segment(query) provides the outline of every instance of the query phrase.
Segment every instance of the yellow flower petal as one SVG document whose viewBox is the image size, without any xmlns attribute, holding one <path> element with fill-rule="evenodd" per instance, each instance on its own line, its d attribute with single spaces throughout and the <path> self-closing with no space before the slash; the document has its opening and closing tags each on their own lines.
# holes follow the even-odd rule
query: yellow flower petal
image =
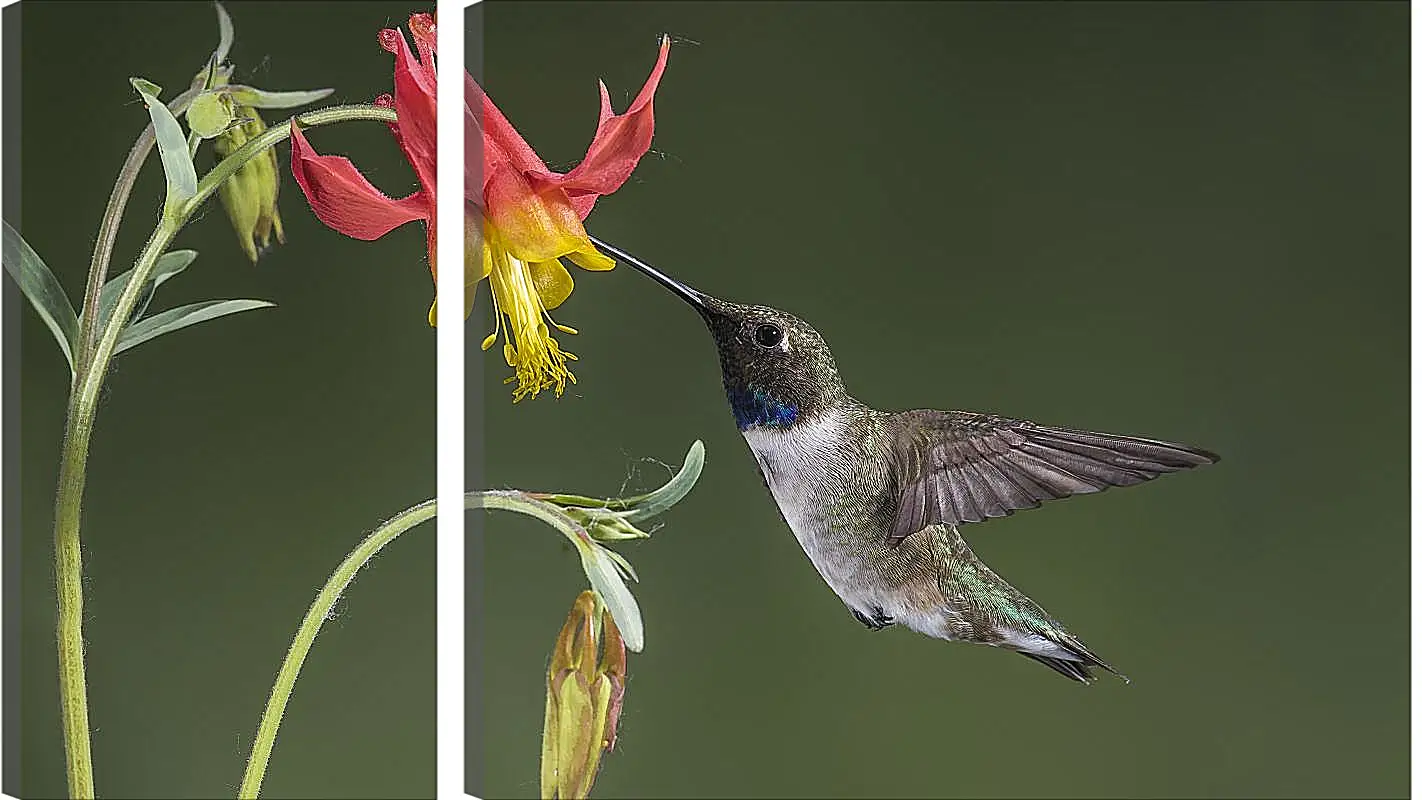
<svg viewBox="0 0 1422 800">
<path fill-rule="evenodd" d="M 472 315 L 472 310 L 476 302 L 478 281 L 471 283 L 466 283 L 464 297 L 464 319 L 468 319 Z M 428 315 L 428 324 L 432 327 L 437 327 L 438 307 L 438 297 L 432 303 Z"/>
<path fill-rule="evenodd" d="M 570 296 L 574 288 L 573 279 L 565 267 L 557 259 L 528 265 L 532 279 L 544 308 L 550 310 L 557 308 Z"/>
<path fill-rule="evenodd" d="M 565 256 L 583 269 L 591 271 L 605 271 L 613 269 L 617 262 L 603 254 L 589 243 L 589 247 L 569 253 Z"/>
<path fill-rule="evenodd" d="M 493 265 L 492 249 L 496 242 L 496 231 L 479 215 L 474 216 L 466 215 L 465 240 L 466 244 L 465 259 L 465 269 L 466 279 L 483 280 L 490 275 Z M 474 262 L 473 243 L 477 240 L 479 244 L 479 262 Z"/>
</svg>

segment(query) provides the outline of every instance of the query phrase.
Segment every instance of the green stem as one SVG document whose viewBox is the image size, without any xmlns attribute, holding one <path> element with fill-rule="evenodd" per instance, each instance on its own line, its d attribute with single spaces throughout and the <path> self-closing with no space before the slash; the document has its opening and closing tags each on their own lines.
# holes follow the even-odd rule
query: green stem
<svg viewBox="0 0 1422 800">
<path fill-rule="evenodd" d="M 90 433 L 92 429 L 92 414 L 81 416 L 76 413 L 71 395 L 69 422 L 62 450 L 55 528 L 55 563 L 58 610 L 57 634 L 62 723 L 65 745 L 68 789 L 70 798 L 94 798 L 94 791 L 90 745 L 82 631 L 83 600 L 81 556 L 79 538 L 79 499 L 82 495 Z"/>
<path fill-rule="evenodd" d="M 136 303 L 142 284 L 180 226 L 166 219 L 155 230 L 135 265 L 135 279 L 129 282 L 99 341 L 89 369 L 80 368 L 78 390 L 71 393 L 59 474 L 55 519 L 55 564 L 58 606 L 57 630 L 61 705 L 66 752 L 66 765 L 70 797 L 87 799 L 95 797 L 90 746 L 82 628 L 83 612 L 82 569 L 80 531 L 81 511 L 89 446 L 100 387 L 122 325 Z"/>
<path fill-rule="evenodd" d="M 237 797 L 241 800 L 255 800 L 259 795 L 281 721 L 301 668 L 320 629 L 344 591 L 362 567 L 386 545 L 403 533 L 436 515 L 435 500 L 427 500 L 390 519 L 368 536 L 343 560 L 318 594 L 306 613 L 279 670 L 260 723 Z M 571 527 L 577 531 L 582 529 L 556 507 L 517 491 L 484 491 L 465 494 L 464 509 L 506 510 L 531 516 L 562 530 Z"/>
<path fill-rule="evenodd" d="M 435 516 L 436 505 L 434 500 L 428 500 L 409 509 L 389 520 L 364 539 L 340 564 L 310 606 L 299 627 L 278 673 L 258 728 L 251 753 L 238 793 L 238 798 L 254 798 L 258 796 L 284 712 L 300 670 L 317 634 L 341 595 L 362 567 L 387 544 L 409 529 Z"/>
<path fill-rule="evenodd" d="M 192 215 L 216 189 L 250 159 L 288 136 L 289 125 L 268 131 L 231 154 L 200 181 L 197 193 L 172 214 L 161 219 L 135 263 L 132 275 L 101 332 L 78 365 L 75 388 L 70 397 L 59 474 L 55 518 L 55 563 L 58 609 L 57 630 L 61 702 L 69 792 L 72 798 L 94 798 L 94 787 L 89 732 L 82 626 L 83 604 L 80 524 L 88 454 L 98 397 L 119 338 L 158 259 Z M 396 121 L 393 110 L 372 106 L 341 106 L 297 116 L 302 125 L 312 126 L 357 120 Z M 100 241 L 89 282 L 101 285 L 111 247 L 103 245 L 105 234 L 101 234 Z M 116 189 L 104 221 L 116 227 L 128 194 Z M 85 319 L 97 320 L 97 309 L 90 313 L 86 299 Z M 91 300 L 96 305 L 99 292 L 93 291 Z"/>
</svg>

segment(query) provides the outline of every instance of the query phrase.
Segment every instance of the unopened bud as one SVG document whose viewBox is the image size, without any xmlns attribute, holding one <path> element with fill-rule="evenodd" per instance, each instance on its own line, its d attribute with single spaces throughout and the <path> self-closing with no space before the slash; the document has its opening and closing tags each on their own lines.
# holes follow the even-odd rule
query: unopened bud
<svg viewBox="0 0 1422 800">
<path fill-rule="evenodd" d="M 602 542 L 611 542 L 650 538 L 648 534 L 627 521 L 625 513 L 596 508 L 569 507 L 563 509 L 568 516 L 584 528 L 593 539 Z"/>
<path fill-rule="evenodd" d="M 280 244 L 285 242 L 277 204 L 280 174 L 275 149 L 268 148 L 247 162 L 222 185 L 219 192 L 222 204 L 238 235 L 240 244 L 250 260 L 255 264 L 260 253 L 268 247 L 273 233 Z M 223 159 L 266 130 L 266 125 L 254 108 L 239 106 L 233 110 L 237 121 L 214 139 L 214 151 L 219 158 Z"/>
<path fill-rule="evenodd" d="M 626 649 L 611 615 L 601 607 L 594 592 L 584 590 L 577 598 L 555 645 L 549 669 L 541 774 L 541 797 L 562 800 L 587 797 L 597 773 L 603 752 L 613 748 L 626 684 Z"/>
<path fill-rule="evenodd" d="M 235 111 L 232 100 L 226 93 L 209 91 L 200 94 L 192 100 L 186 113 L 189 129 L 202 139 L 211 139 L 226 131 L 235 121 Z"/>
</svg>

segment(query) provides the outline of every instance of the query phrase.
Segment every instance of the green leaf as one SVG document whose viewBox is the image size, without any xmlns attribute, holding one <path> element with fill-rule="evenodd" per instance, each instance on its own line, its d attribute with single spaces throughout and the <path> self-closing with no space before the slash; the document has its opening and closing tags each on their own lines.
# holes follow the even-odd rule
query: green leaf
<svg viewBox="0 0 1422 800">
<path fill-rule="evenodd" d="M 610 548 L 605 548 L 604 552 L 611 558 L 622 574 L 624 578 L 629 579 L 634 582 L 639 582 L 639 578 L 630 563 L 618 552 Z"/>
<path fill-rule="evenodd" d="M 214 2 L 218 18 L 220 39 L 219 44 L 213 55 L 213 61 L 219 65 L 226 60 L 234 40 L 234 27 L 230 17 L 220 2 Z"/>
<path fill-rule="evenodd" d="M 699 478 L 704 465 L 705 449 L 702 440 L 695 440 L 689 450 L 681 469 L 668 483 L 651 493 L 637 497 L 629 498 L 625 501 L 633 510 L 625 516 L 629 522 L 636 522 L 659 514 L 669 509 L 689 493 Z"/>
<path fill-rule="evenodd" d="M 220 64 L 216 61 L 217 53 L 213 53 L 201 71 L 195 75 L 188 88 L 203 91 L 222 88 L 227 85 L 234 70 L 230 64 Z"/>
<path fill-rule="evenodd" d="M 3 224 L 3 265 L 54 336 L 73 373 L 75 369 L 74 351 L 79 335 L 79 325 L 76 313 L 66 293 L 56 277 L 39 256 L 7 222 Z"/>
<path fill-rule="evenodd" d="M 196 170 L 189 151 L 187 138 L 178 122 L 166 105 L 157 98 L 162 88 L 142 78 L 130 78 L 131 83 L 143 98 L 150 114 L 167 183 L 167 194 L 164 211 L 171 211 L 196 194 L 197 188 Z"/>
<path fill-rule="evenodd" d="M 663 513 L 685 497 L 693 488 L 704 467 L 705 449 L 702 441 L 696 440 L 689 449 L 681 469 L 668 483 L 653 492 L 626 498 L 602 499 L 570 494 L 534 493 L 535 497 L 561 506 L 600 509 L 621 513 L 622 517 L 629 522 L 636 522 Z"/>
<path fill-rule="evenodd" d="M 223 316 L 261 308 L 274 307 L 273 303 L 258 300 L 242 299 L 238 300 L 215 300 L 196 303 L 168 310 L 132 324 L 121 333 L 114 353 L 119 353 L 159 336 L 199 323 Z"/>
<path fill-rule="evenodd" d="M 289 91 L 267 91 L 244 85 L 233 85 L 224 89 L 237 104 L 255 108 L 289 108 L 309 104 L 325 98 L 333 93 L 335 89 L 329 88 L 313 90 Z"/>
<path fill-rule="evenodd" d="M 197 250 L 175 250 L 167 253 L 158 259 L 129 318 L 130 322 L 140 319 L 151 302 L 157 288 L 169 279 L 186 269 L 197 258 Z M 132 268 L 107 282 L 101 289 L 98 327 L 105 326 L 132 275 Z"/>
<path fill-rule="evenodd" d="M 609 551 L 593 543 L 580 543 L 578 547 L 584 571 L 588 578 L 592 589 L 600 595 L 618 627 L 628 648 L 635 652 L 641 652 L 644 644 L 644 629 L 640 610 L 632 594 L 625 584 L 613 559 L 609 557 Z"/>
</svg>

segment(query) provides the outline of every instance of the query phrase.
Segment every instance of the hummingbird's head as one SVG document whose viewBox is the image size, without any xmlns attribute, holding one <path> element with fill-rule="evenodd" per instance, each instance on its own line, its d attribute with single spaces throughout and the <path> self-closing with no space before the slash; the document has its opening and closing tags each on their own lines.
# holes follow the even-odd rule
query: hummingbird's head
<svg viewBox="0 0 1422 800">
<path fill-rule="evenodd" d="M 617 248 L 593 238 L 594 243 L 608 255 L 644 273 L 692 306 L 700 314 L 716 343 L 721 364 L 725 391 L 740 430 L 761 426 L 787 427 L 800 419 L 811 417 L 844 399 L 844 391 L 831 351 L 815 328 L 792 314 L 767 306 L 745 305 L 722 300 L 687 286 Z"/>
</svg>

